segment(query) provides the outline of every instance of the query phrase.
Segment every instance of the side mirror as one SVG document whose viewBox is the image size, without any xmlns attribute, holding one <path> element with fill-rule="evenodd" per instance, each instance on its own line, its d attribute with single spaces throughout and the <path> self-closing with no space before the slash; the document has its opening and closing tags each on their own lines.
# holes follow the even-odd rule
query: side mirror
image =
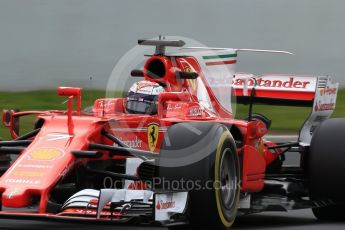
<svg viewBox="0 0 345 230">
<path fill-rule="evenodd" d="M 63 96 L 72 97 L 71 100 L 74 98 L 78 99 L 77 100 L 77 111 L 78 115 L 80 115 L 81 109 L 81 102 L 82 90 L 81 88 L 71 87 L 58 87 L 57 89 L 57 93 L 59 96 Z M 71 108 L 68 109 L 72 111 L 72 109 L 73 105 L 71 105 Z"/>
<path fill-rule="evenodd" d="M 57 92 L 59 96 L 81 96 L 81 88 L 67 87 L 58 87 Z"/>
<path fill-rule="evenodd" d="M 16 112 L 19 112 L 19 110 L 17 109 L 13 110 L 4 110 L 3 113 L 2 121 L 4 126 L 8 128 L 9 128 L 11 133 L 14 132 L 17 136 L 19 135 L 20 127 L 20 118 L 16 116 L 15 115 Z"/>
<path fill-rule="evenodd" d="M 74 128 L 72 116 L 73 114 L 73 101 L 75 97 L 77 101 L 77 115 L 80 115 L 81 113 L 81 104 L 82 90 L 81 88 L 67 87 L 58 87 L 57 92 L 58 95 L 61 96 L 67 96 L 68 98 L 68 104 L 67 115 L 68 117 L 67 122 L 68 132 L 71 136 L 73 134 L 73 130 Z"/>
<path fill-rule="evenodd" d="M 11 128 L 12 122 L 12 114 L 10 110 L 4 110 L 3 112 L 3 116 L 2 121 L 4 126 L 9 128 L 10 126 Z"/>
</svg>

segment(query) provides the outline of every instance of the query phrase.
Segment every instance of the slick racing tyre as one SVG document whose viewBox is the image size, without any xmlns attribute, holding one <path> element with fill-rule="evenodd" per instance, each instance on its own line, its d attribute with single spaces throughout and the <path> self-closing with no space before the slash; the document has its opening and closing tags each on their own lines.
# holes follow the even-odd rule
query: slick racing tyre
<svg viewBox="0 0 345 230">
<path fill-rule="evenodd" d="M 312 200 L 320 203 L 326 205 L 325 207 L 314 208 L 313 212 L 316 218 L 327 221 L 333 220 L 338 221 L 345 221 L 345 195 L 345 166 L 345 118 L 337 118 L 335 119 L 330 119 L 322 122 L 313 135 L 311 143 L 309 156 L 307 158 L 308 181 L 309 181 L 310 196 Z"/>
<path fill-rule="evenodd" d="M 332 221 L 341 222 L 345 221 L 344 211 L 345 207 L 345 205 L 335 205 L 331 206 L 317 208 L 313 208 L 312 210 L 314 215 L 318 220 L 323 221 Z"/>
<path fill-rule="evenodd" d="M 199 227 L 217 229 L 226 229 L 231 227 L 234 222 L 237 212 L 239 201 L 240 190 L 239 186 L 240 174 L 240 165 L 233 138 L 230 132 L 224 125 L 213 123 L 186 123 L 176 124 L 169 128 L 161 148 L 160 159 L 158 170 L 159 177 L 165 181 L 165 185 L 178 181 L 178 186 L 167 188 L 161 188 L 167 190 L 185 190 L 189 191 L 189 217 L 190 227 L 195 228 Z"/>
</svg>

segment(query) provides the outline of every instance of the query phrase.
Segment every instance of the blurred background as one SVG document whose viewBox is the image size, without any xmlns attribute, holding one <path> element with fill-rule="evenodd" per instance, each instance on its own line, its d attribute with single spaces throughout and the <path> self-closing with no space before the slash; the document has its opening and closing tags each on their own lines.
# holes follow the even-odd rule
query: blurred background
<svg viewBox="0 0 345 230">
<path fill-rule="evenodd" d="M 188 37 L 212 47 L 252 48 L 285 50 L 293 52 L 294 56 L 284 55 L 278 56 L 270 54 L 240 54 L 239 71 L 257 73 L 282 73 L 331 75 L 345 87 L 344 69 L 345 59 L 345 1 L 331 0 L 243 0 L 239 1 L 229 0 L 206 1 L 202 0 L 176 0 L 172 1 L 152 0 L 128 0 L 124 1 L 108 0 L 0 0 L 0 92 L 0 108 L 41 109 L 65 107 L 50 89 L 54 90 L 57 86 L 66 85 L 97 89 L 87 99 L 87 103 L 92 103 L 93 97 L 101 96 L 116 62 L 130 49 L 137 44 L 137 39 L 155 37 L 161 34 Z M 273 129 L 297 130 L 288 123 L 283 126 L 274 126 Z M 277 109 L 275 116 L 282 119 L 281 109 Z M 345 109 L 345 99 L 343 104 L 338 99 L 338 104 L 344 105 L 339 117 Z M 263 110 L 270 112 L 273 110 L 264 106 Z M 309 112 L 303 109 L 301 117 Z M 32 91 L 36 92 L 25 93 L 17 91 Z"/>
</svg>

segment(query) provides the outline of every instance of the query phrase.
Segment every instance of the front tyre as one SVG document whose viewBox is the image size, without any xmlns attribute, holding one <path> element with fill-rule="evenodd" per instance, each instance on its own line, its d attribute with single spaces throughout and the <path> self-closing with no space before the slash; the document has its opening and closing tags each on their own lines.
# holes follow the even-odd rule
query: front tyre
<svg viewBox="0 0 345 230">
<path fill-rule="evenodd" d="M 238 156 L 232 135 L 226 127 L 220 124 L 204 123 L 200 123 L 177 124 L 169 128 L 167 135 L 170 143 L 163 142 L 160 155 L 161 159 L 158 175 L 166 182 L 180 181 L 184 181 L 186 185 L 180 184 L 181 190 L 185 188 L 189 191 L 190 199 L 190 223 L 193 228 L 208 227 L 214 229 L 226 229 L 231 227 L 236 217 L 239 200 L 240 191 L 239 187 L 240 167 Z M 171 162 L 179 158 L 186 159 L 196 159 L 195 162 L 189 162 L 184 165 L 175 165 L 165 166 L 164 161 Z M 196 186 L 188 190 L 188 183 L 192 181 Z"/>
<path fill-rule="evenodd" d="M 220 141 L 220 145 L 216 152 L 215 167 L 214 177 L 215 185 L 215 190 L 216 202 L 218 214 L 222 224 L 217 224 L 224 228 L 230 228 L 233 224 L 235 220 L 237 212 L 238 205 L 240 192 L 238 184 L 239 182 L 239 165 L 238 160 L 237 153 L 232 150 L 231 145 L 231 138 L 230 133 L 224 132 L 224 133 Z"/>
</svg>

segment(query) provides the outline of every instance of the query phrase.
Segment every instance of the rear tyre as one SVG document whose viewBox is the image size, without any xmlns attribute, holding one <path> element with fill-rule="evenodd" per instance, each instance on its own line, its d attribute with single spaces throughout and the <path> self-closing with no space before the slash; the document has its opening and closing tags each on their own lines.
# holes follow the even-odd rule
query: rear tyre
<svg viewBox="0 0 345 230">
<path fill-rule="evenodd" d="M 175 187 L 171 190 L 188 190 L 190 197 L 190 215 L 189 220 L 192 228 L 208 227 L 214 229 L 226 229 L 231 227 L 235 219 L 239 202 L 240 188 L 239 190 L 240 167 L 238 157 L 233 139 L 228 129 L 224 126 L 219 124 L 199 123 L 190 123 L 188 124 L 177 124 L 169 128 L 166 139 L 162 146 L 160 156 L 161 156 L 160 165 L 158 172 L 159 177 L 166 182 L 179 181 L 178 189 Z M 180 164 L 165 166 L 173 159 L 181 158 L 188 160 Z M 190 159 L 196 160 L 188 163 Z"/>
<path fill-rule="evenodd" d="M 345 206 L 343 205 L 335 205 L 337 206 L 332 206 L 317 208 L 313 208 L 312 210 L 314 215 L 318 220 L 323 221 L 339 221 L 343 222 L 345 220 L 344 209 L 345 211 Z"/>
<path fill-rule="evenodd" d="M 335 119 L 330 119 L 322 122 L 313 135 L 310 148 L 310 153 L 307 159 L 307 165 L 310 194 L 311 199 L 315 201 L 322 201 L 322 203 L 331 204 L 333 205 L 313 209 L 313 213 L 317 219 L 325 221 L 345 221 L 345 216 L 344 212 L 345 208 L 345 183 L 345 166 L 345 118 L 337 118 Z"/>
</svg>

